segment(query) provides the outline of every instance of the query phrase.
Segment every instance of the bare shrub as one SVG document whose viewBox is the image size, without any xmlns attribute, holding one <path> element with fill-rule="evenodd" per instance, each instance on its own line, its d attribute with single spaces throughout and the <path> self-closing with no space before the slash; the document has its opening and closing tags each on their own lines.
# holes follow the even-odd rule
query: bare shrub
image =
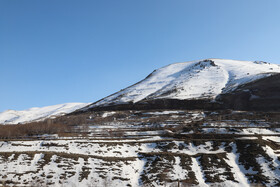
<svg viewBox="0 0 280 187">
<path fill-rule="evenodd" d="M 70 127 L 64 124 L 59 124 L 55 123 L 51 124 L 46 122 L 35 122 L 26 124 L 10 125 L 0 125 L 0 138 L 4 139 L 17 138 L 21 138 L 39 135 L 48 134 L 55 134 L 59 133 L 68 132 L 70 129 Z"/>
</svg>

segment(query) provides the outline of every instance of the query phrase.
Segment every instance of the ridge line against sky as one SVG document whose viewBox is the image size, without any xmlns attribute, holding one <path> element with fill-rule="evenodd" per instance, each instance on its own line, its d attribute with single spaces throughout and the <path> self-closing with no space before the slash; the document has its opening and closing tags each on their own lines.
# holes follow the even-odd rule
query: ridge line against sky
<svg viewBox="0 0 280 187">
<path fill-rule="evenodd" d="M 214 0 L 210 1 L 202 0 L 193 1 L 187 0 L 170 1 L 166 0 L 144 0 L 140 1 L 126 0 L 86 0 L 82 1 L 74 0 L 47 1 L 25 0 L 1 0 L 0 5 L 0 79 L 1 83 L 0 102 L 0 112 L 8 109 L 21 110 L 33 107 L 39 107 L 72 102 L 94 102 L 134 83 L 144 78 L 155 69 L 160 68 L 171 63 L 210 58 L 217 58 L 253 61 L 257 60 L 280 64 L 279 46 L 280 40 L 280 23 L 279 0 L 266 1 L 262 0 Z"/>
</svg>

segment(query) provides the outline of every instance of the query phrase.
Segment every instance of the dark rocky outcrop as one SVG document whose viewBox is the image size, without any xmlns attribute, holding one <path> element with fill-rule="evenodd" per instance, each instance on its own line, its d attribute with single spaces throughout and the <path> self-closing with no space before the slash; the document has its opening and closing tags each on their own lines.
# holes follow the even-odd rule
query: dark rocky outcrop
<svg viewBox="0 0 280 187">
<path fill-rule="evenodd" d="M 161 109 L 183 109 L 190 110 L 199 109 L 216 110 L 223 109 L 223 105 L 220 103 L 211 101 L 211 100 L 202 99 L 190 100 L 169 99 L 156 99 L 154 100 L 145 100 L 135 103 L 120 104 L 114 105 L 104 106 L 91 108 L 90 110 L 95 111 L 102 111 L 109 110 L 107 111 L 114 110 L 142 110 Z"/>
<path fill-rule="evenodd" d="M 276 74 L 269 77 L 265 78 L 243 85 L 239 87 L 234 91 L 230 93 L 218 95 L 220 96 L 216 99 L 223 103 L 225 108 L 240 110 L 249 110 L 272 111 L 280 111 L 280 74 Z"/>
</svg>

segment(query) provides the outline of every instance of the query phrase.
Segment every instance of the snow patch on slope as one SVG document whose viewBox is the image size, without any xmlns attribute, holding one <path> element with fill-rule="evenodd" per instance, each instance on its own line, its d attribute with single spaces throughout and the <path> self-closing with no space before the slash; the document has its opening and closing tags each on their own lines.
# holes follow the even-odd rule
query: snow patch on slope
<svg viewBox="0 0 280 187">
<path fill-rule="evenodd" d="M 24 123 L 32 121 L 42 120 L 46 118 L 59 116 L 62 115 L 69 113 L 86 106 L 89 103 L 68 103 L 64 104 L 60 104 L 51 106 L 41 107 L 42 108 L 36 107 L 21 111 L 12 110 L 8 110 L 0 113 L 0 124 L 11 124 Z"/>
</svg>

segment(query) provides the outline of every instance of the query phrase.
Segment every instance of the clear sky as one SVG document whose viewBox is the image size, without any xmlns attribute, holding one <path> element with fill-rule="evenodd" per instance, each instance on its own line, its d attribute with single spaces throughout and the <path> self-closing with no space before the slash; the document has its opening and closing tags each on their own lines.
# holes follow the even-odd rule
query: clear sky
<svg viewBox="0 0 280 187">
<path fill-rule="evenodd" d="M 280 64 L 280 0 L 121 0 L 0 0 L 0 111 L 11 109 L 20 110 L 69 102 L 93 102 L 130 85 L 144 78 L 155 69 L 171 63 L 210 58 L 221 58 L 241 60 L 261 60 Z"/>
</svg>

